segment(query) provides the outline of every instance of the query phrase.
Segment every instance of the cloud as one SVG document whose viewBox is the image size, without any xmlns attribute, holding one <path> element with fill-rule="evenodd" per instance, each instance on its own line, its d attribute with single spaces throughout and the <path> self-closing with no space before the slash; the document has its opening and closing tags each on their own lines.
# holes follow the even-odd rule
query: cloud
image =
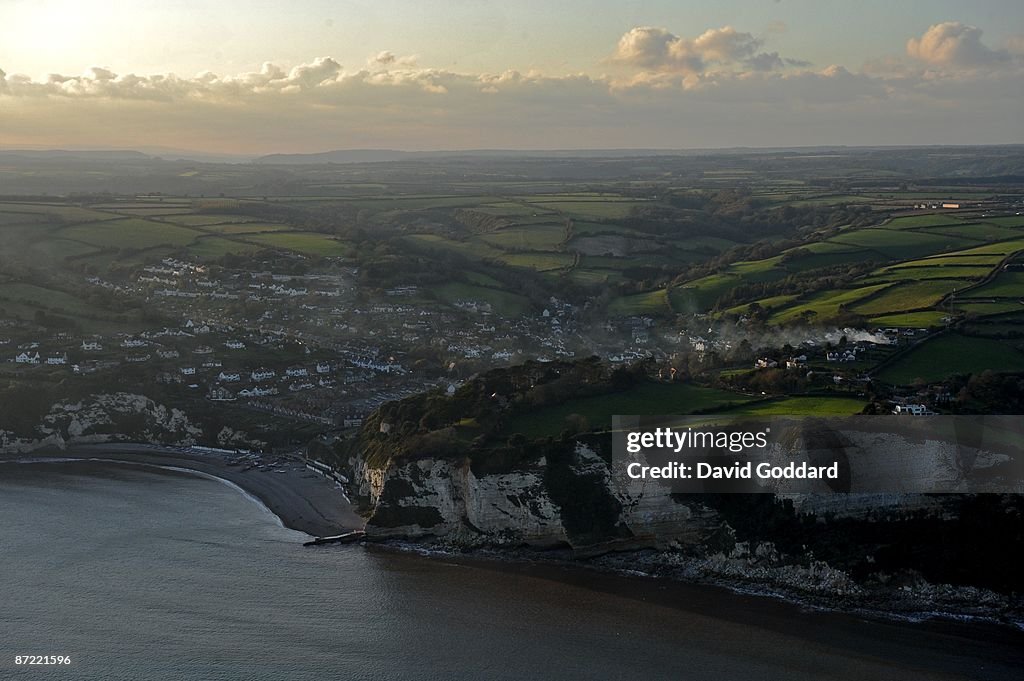
<svg viewBox="0 0 1024 681">
<path fill-rule="evenodd" d="M 1006 61 L 1011 57 L 1005 50 L 992 50 L 981 42 L 982 29 L 958 22 L 945 22 L 933 25 L 920 37 L 909 39 L 906 45 L 906 53 L 912 58 L 930 65 L 957 68 L 975 68 Z"/>
<path fill-rule="evenodd" d="M 26 97 L 55 97 L 170 100 L 185 98 L 210 99 L 263 95 L 273 93 L 297 93 L 327 87 L 343 78 L 342 65 L 330 57 L 320 57 L 311 62 L 298 65 L 287 71 L 272 63 L 264 63 L 259 72 L 250 72 L 231 77 L 221 77 L 211 72 L 204 72 L 192 78 L 182 78 L 173 74 L 159 74 L 148 76 L 139 76 L 134 74 L 120 75 L 106 68 L 94 67 L 81 76 L 50 74 L 45 81 L 37 81 L 20 74 L 8 76 L 0 71 L 0 92 L 11 96 Z"/>
<path fill-rule="evenodd" d="M 612 60 L 621 67 L 609 75 L 526 72 L 472 73 L 418 66 L 415 59 L 384 50 L 371 56 L 365 65 L 347 69 L 330 56 L 289 67 L 265 62 L 258 70 L 229 75 L 206 72 L 192 76 L 119 74 L 107 68 L 93 68 L 80 75 L 53 74 L 40 80 L 0 70 L 0 144 L 144 146 L 158 145 L 232 152 L 310 151 L 344 147 L 449 148 L 687 147 L 828 144 L 1001 143 L 1024 141 L 1019 120 L 1022 107 L 1024 69 L 976 68 L 965 64 L 1016 62 L 1009 52 L 986 49 L 976 28 L 940 24 L 912 42 L 912 57 L 889 57 L 855 72 L 837 64 L 821 69 L 764 49 L 760 39 L 727 26 L 685 39 L 659 27 L 637 27 L 620 38 Z"/>
<path fill-rule="evenodd" d="M 708 30 L 693 39 L 681 38 L 662 27 L 634 27 L 620 38 L 612 60 L 619 63 L 647 69 L 694 74 L 704 73 L 711 64 L 734 64 L 754 57 L 763 42 L 749 33 L 741 32 L 730 26 Z"/>
<path fill-rule="evenodd" d="M 744 62 L 746 66 L 755 71 L 771 71 L 780 69 L 786 67 L 786 62 L 779 56 L 778 52 L 773 52 L 769 53 L 761 53 L 749 58 Z"/>
<path fill-rule="evenodd" d="M 370 56 L 367 60 L 367 65 L 372 68 L 392 68 L 396 67 L 403 68 L 408 68 L 415 67 L 419 61 L 417 55 L 398 56 L 388 50 L 386 50 Z"/>
</svg>

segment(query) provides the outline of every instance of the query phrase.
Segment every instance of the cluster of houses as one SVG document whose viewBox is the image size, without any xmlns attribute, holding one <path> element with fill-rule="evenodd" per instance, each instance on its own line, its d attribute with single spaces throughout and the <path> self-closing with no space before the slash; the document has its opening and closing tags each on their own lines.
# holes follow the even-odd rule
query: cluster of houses
<svg viewBox="0 0 1024 681">
<path fill-rule="evenodd" d="M 42 357 L 38 351 L 25 350 L 16 355 L 13 361 L 18 364 L 23 364 L 36 365 L 43 364 L 53 366 L 62 366 L 68 364 L 68 356 L 66 353 L 52 354 Z"/>
<path fill-rule="evenodd" d="M 231 319 L 236 326 L 268 328 L 276 325 L 284 335 L 299 336 L 306 334 L 322 336 L 320 346 L 328 346 L 340 337 L 373 338 L 378 344 L 371 358 L 352 358 L 357 366 L 379 373 L 401 375 L 399 366 L 378 359 L 439 339 L 451 340 L 445 349 L 453 361 L 474 360 L 482 365 L 511 362 L 516 356 L 558 358 L 571 358 L 591 340 L 579 335 L 576 322 L 577 308 L 570 303 L 551 296 L 539 313 L 494 325 L 495 311 L 487 301 L 469 299 L 457 301 L 451 307 L 398 304 L 395 299 L 412 298 L 421 293 L 417 285 L 395 286 L 384 291 L 383 301 L 357 302 L 357 271 L 343 266 L 334 267 L 331 274 L 286 275 L 269 271 L 230 270 L 224 267 L 211 271 L 202 265 L 169 258 L 141 269 L 123 292 L 148 300 L 158 299 L 162 309 L 188 315 L 200 309 L 213 318 Z M 641 346 L 651 339 L 645 324 L 629 331 L 634 345 Z M 240 317 L 236 301 L 244 300 L 249 311 L 256 302 L 264 307 L 256 318 Z M 630 361 L 632 355 L 615 352 L 623 346 L 620 342 L 606 352 L 622 361 Z M 234 338 L 227 343 L 228 349 L 243 350 L 245 342 Z M 104 284 L 92 277 L 93 285 Z"/>
<path fill-rule="evenodd" d="M 579 319 L 583 308 L 552 297 L 530 315 L 502 319 L 486 301 L 467 299 L 450 306 L 417 303 L 420 289 L 414 285 L 391 287 L 375 301 L 358 294 L 358 271 L 343 265 L 332 266 L 327 272 L 298 275 L 205 266 L 171 258 L 145 267 L 116 286 L 93 276 L 89 283 L 157 303 L 165 314 L 178 314 L 186 321 L 178 328 L 154 330 L 134 336 L 80 339 L 79 347 L 63 347 L 44 356 L 27 348 L 14 359 L 21 363 L 69 364 L 80 374 L 104 371 L 123 363 L 153 366 L 158 381 L 204 390 L 208 400 L 256 402 L 314 418 L 342 405 L 357 405 L 351 413 L 362 414 L 374 405 L 403 394 L 407 388 L 437 375 L 415 370 L 404 360 L 410 349 L 430 358 L 429 366 L 457 368 L 462 376 L 494 366 L 532 358 L 546 360 L 597 353 L 616 363 L 667 357 L 666 347 L 688 341 L 696 352 L 730 350 L 731 342 L 709 330 L 707 336 L 660 335 L 654 319 L 638 316 L 609 320 L 604 327 L 582 329 Z M 760 358 L 757 366 L 807 367 L 808 355 L 839 363 L 856 361 L 859 347 L 835 349 L 802 348 L 786 359 Z M 253 366 L 269 360 L 262 350 L 287 346 L 293 351 L 279 365 Z M 305 347 L 308 358 L 304 362 L 293 353 L 296 347 Z M 901 332 L 884 336 L 897 343 Z M 331 362 L 314 360 L 330 352 Z"/>
</svg>

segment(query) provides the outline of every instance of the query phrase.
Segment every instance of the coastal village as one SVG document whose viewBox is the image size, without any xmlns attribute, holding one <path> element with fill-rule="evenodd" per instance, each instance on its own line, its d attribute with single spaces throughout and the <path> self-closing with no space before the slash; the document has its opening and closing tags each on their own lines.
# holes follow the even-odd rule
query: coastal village
<svg viewBox="0 0 1024 681">
<path fill-rule="evenodd" d="M 818 333 L 751 358 L 753 334 L 742 335 L 748 318 L 740 317 L 731 333 L 710 324 L 703 314 L 671 324 L 641 315 L 581 323 L 583 309 L 552 297 L 539 313 L 514 319 L 503 318 L 479 300 L 462 300 L 446 306 L 423 298 L 415 285 L 391 287 L 372 297 L 359 287 L 358 270 L 337 258 L 315 273 L 288 274 L 280 261 L 263 262 L 267 269 L 230 268 L 169 258 L 142 266 L 115 281 L 89 275 L 81 284 L 118 298 L 143 300 L 172 321 L 134 333 L 86 334 L 61 331 L 53 333 L 27 322 L 0 318 L 0 350 L 15 372 L 60 372 L 80 381 L 101 381 L 107 376 L 130 376 L 140 384 L 159 384 L 192 402 L 201 401 L 258 412 L 331 430 L 359 426 L 368 414 L 385 402 L 439 387 L 451 395 L 464 380 L 483 370 L 529 360 L 550 361 L 597 355 L 614 364 L 649 360 L 653 378 L 683 380 L 703 365 L 737 365 L 765 371 L 780 369 L 800 375 L 812 384 L 840 391 L 860 391 L 871 378 L 864 371 L 886 355 L 926 337 L 927 330 L 902 329 L 848 330 L 853 342 L 839 332 L 829 341 Z M 943 395 L 894 395 L 894 404 L 926 402 L 916 413 L 930 413 L 941 406 Z"/>
</svg>

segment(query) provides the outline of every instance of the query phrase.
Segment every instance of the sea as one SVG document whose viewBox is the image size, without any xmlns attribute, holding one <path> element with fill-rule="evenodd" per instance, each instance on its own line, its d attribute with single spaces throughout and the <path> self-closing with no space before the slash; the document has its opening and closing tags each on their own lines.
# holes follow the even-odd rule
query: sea
<svg viewBox="0 0 1024 681">
<path fill-rule="evenodd" d="M 0 464 L 0 679 L 328 681 L 333 680 L 507 680 L 800 679 L 1019 679 L 1024 668 L 1024 636 L 1010 627 L 966 622 L 902 622 L 806 609 L 774 599 L 634 575 L 614 575 L 566 565 L 495 560 L 362 545 L 302 547 L 308 536 L 289 529 L 255 499 L 226 484 L 185 473 L 98 463 Z M 68 664 L 24 665 L 31 656 L 62 658 Z"/>
</svg>

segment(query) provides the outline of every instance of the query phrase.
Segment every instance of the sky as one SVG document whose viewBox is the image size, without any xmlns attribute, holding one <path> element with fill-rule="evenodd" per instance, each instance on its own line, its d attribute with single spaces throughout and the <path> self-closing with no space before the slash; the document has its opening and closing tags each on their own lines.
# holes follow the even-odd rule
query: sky
<svg viewBox="0 0 1024 681">
<path fill-rule="evenodd" d="M 0 0 L 0 148 L 159 148 L 238 154 L 321 151 L 340 148 L 457 149 L 685 148 L 832 145 L 1024 143 L 1024 3 L 1019 0 L 857 0 L 594 1 L 383 0 L 191 1 Z"/>
</svg>

